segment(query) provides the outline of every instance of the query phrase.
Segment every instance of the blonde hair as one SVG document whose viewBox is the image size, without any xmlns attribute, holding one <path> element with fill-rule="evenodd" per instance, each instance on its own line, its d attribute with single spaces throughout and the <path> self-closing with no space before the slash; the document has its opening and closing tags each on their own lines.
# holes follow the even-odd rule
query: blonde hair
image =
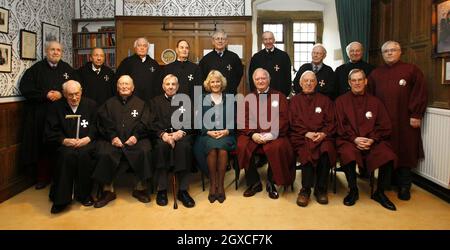
<svg viewBox="0 0 450 250">
<path fill-rule="evenodd" d="M 211 92 L 210 81 L 214 78 L 219 78 L 221 82 L 221 91 L 222 91 L 226 88 L 227 84 L 227 81 L 220 71 L 215 70 L 211 70 L 208 75 L 203 84 L 204 88 L 207 92 Z"/>
</svg>

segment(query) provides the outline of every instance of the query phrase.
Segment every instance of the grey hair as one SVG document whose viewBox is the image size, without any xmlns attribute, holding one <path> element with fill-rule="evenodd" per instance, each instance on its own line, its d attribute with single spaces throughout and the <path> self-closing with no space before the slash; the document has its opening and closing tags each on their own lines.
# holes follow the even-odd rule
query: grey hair
<svg viewBox="0 0 450 250">
<path fill-rule="evenodd" d="M 217 31 L 216 29 L 212 35 L 212 39 L 213 38 L 217 37 L 218 34 L 223 34 L 224 38 L 227 38 L 227 33 L 222 29 L 218 29 Z"/>
<path fill-rule="evenodd" d="M 69 80 L 67 81 L 62 84 L 62 89 L 64 93 L 65 93 L 69 85 L 73 84 L 77 87 L 80 89 L 78 90 L 82 90 L 81 84 L 77 81 L 73 80 Z"/>
<path fill-rule="evenodd" d="M 134 42 L 134 48 L 138 47 L 137 46 L 137 44 L 139 40 L 143 40 L 148 44 L 149 43 L 147 39 L 144 37 L 141 37 L 137 38 Z"/>
<path fill-rule="evenodd" d="M 354 41 L 350 43 L 346 46 L 346 52 L 349 57 L 350 51 L 350 49 L 352 45 L 359 45 L 363 51 L 364 49 L 363 45 L 359 42 L 358 41 Z"/>
<path fill-rule="evenodd" d="M 60 42 L 56 41 L 47 41 L 46 43 L 45 41 L 44 47 L 45 45 L 45 50 L 48 50 L 51 44 L 54 43 L 58 44 L 61 48 L 62 51 L 64 47 L 63 46 Z"/>
<path fill-rule="evenodd" d="M 312 48 L 313 51 L 315 49 L 313 48 L 320 47 L 323 49 L 325 57 L 327 55 L 327 51 L 325 47 L 324 48 L 323 44 L 319 43 L 316 43 Z"/>
<path fill-rule="evenodd" d="M 387 41 L 383 44 L 381 48 L 381 52 L 383 52 L 383 51 L 388 45 L 392 43 L 400 49 L 401 49 L 401 45 L 396 41 L 390 40 L 388 41 Z"/>
<path fill-rule="evenodd" d="M 266 76 L 267 76 L 269 81 L 271 80 L 271 77 L 268 71 L 263 68 L 259 68 L 255 69 L 255 70 L 252 75 L 252 79 L 254 79 L 255 74 L 256 76 L 257 71 L 261 71 L 265 72 Z"/>
<path fill-rule="evenodd" d="M 314 77 L 317 83 L 317 78 L 314 72 L 310 70 L 306 70 L 308 71 L 303 72 L 299 80 L 299 84 L 302 80 L 303 78 L 306 74 L 312 74 Z"/>
</svg>

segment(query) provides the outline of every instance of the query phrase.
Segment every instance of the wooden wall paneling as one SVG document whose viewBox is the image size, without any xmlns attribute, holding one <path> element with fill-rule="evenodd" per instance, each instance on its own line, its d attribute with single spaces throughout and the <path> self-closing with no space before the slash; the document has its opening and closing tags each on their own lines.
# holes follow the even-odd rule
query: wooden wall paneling
<svg viewBox="0 0 450 250">
<path fill-rule="evenodd" d="M 430 39 L 431 31 L 431 24 L 430 26 L 431 18 L 432 9 L 431 11 L 432 1 L 413 0 L 412 9 L 412 13 L 410 21 L 411 23 L 411 42 L 415 42 L 426 41 Z"/>
<path fill-rule="evenodd" d="M 393 18 L 393 39 L 397 41 L 401 44 L 408 44 L 410 41 L 410 36 L 412 28 L 411 25 L 412 24 L 411 19 L 415 19 L 418 17 L 412 16 L 411 12 L 412 6 L 411 0 L 394 0 L 393 3 Z"/>
<path fill-rule="evenodd" d="M 251 56 L 252 37 L 251 30 L 251 17 L 198 17 L 194 18 L 190 17 L 116 17 L 117 46 L 116 59 L 118 64 L 127 56 L 134 53 L 133 44 L 134 40 L 139 37 L 146 37 L 150 43 L 155 45 L 154 58 L 159 64 L 163 65 L 161 58 L 161 52 L 168 48 L 175 49 L 176 42 L 181 39 L 187 39 L 191 45 L 190 56 L 190 61 L 197 63 L 203 56 L 204 49 L 212 49 L 211 37 L 214 27 L 225 30 L 228 35 L 229 44 L 239 44 L 243 45 L 243 55 L 242 62 L 246 68 Z M 246 84 L 241 84 L 238 91 L 246 93 Z M 162 30 L 163 25 L 167 28 L 172 30 Z M 246 83 L 245 76 L 240 83 Z"/>
<path fill-rule="evenodd" d="M 19 151 L 22 138 L 23 128 L 22 130 L 23 124 L 23 102 L 16 102 L 12 103 L 4 103 L 0 104 L 0 130 L 0 203 L 29 187 L 34 183 L 32 179 L 25 170 L 19 167 Z"/>
</svg>

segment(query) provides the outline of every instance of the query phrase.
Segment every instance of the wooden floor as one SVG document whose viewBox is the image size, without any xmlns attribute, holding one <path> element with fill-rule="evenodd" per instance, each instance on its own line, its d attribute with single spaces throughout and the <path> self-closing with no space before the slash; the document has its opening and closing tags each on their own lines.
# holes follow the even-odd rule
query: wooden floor
<svg viewBox="0 0 450 250">
<path fill-rule="evenodd" d="M 225 177 L 227 200 L 222 204 L 217 203 L 210 204 L 207 198 L 208 191 L 202 191 L 199 175 L 195 176 L 189 191 L 196 202 L 196 206 L 190 209 L 183 207 L 180 202 L 177 210 L 173 210 L 173 201 L 169 200 L 169 205 L 165 207 L 158 206 L 155 201 L 155 194 L 151 195 L 152 201 L 147 204 L 140 203 L 131 196 L 131 190 L 132 184 L 122 180 L 116 189 L 118 198 L 103 208 L 84 207 L 74 202 L 67 211 L 57 215 L 50 214 L 51 203 L 48 199 L 48 189 L 38 190 L 31 188 L 0 204 L 0 229 L 189 229 L 325 229 L 450 229 L 450 204 L 416 186 L 412 188 L 412 199 L 408 201 L 400 201 L 392 190 L 386 193 L 397 207 L 397 211 L 389 211 L 369 198 L 368 181 L 359 179 L 360 198 L 354 207 L 343 206 L 342 201 L 347 192 L 345 178 L 342 173 L 338 173 L 338 194 L 329 193 L 330 204 L 326 205 L 319 205 L 313 198 L 307 207 L 303 208 L 296 205 L 296 199 L 299 188 L 300 172 L 297 173 L 297 180 L 293 191 L 280 189 L 280 198 L 276 200 L 269 199 L 266 191 L 260 192 L 255 197 L 245 198 L 242 194 L 245 189 L 243 171 L 241 175 L 241 181 L 238 191 L 234 189 L 233 172 L 229 171 Z M 131 179 L 129 175 L 121 179 Z M 266 174 L 262 174 L 263 180 Z M 259 170 L 264 173 L 264 169 Z"/>
</svg>

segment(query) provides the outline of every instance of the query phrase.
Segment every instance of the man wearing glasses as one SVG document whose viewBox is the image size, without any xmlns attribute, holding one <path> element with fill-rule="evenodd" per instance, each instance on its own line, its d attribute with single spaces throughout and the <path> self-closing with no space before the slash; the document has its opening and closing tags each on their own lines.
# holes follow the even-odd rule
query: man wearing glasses
<svg viewBox="0 0 450 250">
<path fill-rule="evenodd" d="M 369 91 L 380 99 L 386 107 L 392 124 L 391 144 L 398 157 L 398 167 L 394 173 L 395 181 L 398 187 L 398 198 L 402 200 L 410 200 L 410 189 L 412 180 L 411 169 L 416 167 L 418 160 L 424 157 L 420 128 L 422 118 L 425 112 L 427 105 L 427 92 L 426 85 L 423 73 L 416 65 L 400 61 L 401 53 L 401 48 L 399 43 L 395 41 L 387 41 L 382 46 L 381 51 L 385 64 L 372 71 L 369 77 Z"/>
<path fill-rule="evenodd" d="M 227 34 L 222 30 L 216 30 L 212 36 L 212 44 L 214 48 L 212 51 L 207 54 L 200 60 L 199 65 L 201 69 L 204 81 L 211 70 L 216 70 L 220 71 L 227 81 L 227 86 L 223 93 L 236 94 L 239 85 L 243 74 L 243 66 L 241 60 L 237 54 L 227 49 L 228 42 L 227 38 Z"/>
</svg>

